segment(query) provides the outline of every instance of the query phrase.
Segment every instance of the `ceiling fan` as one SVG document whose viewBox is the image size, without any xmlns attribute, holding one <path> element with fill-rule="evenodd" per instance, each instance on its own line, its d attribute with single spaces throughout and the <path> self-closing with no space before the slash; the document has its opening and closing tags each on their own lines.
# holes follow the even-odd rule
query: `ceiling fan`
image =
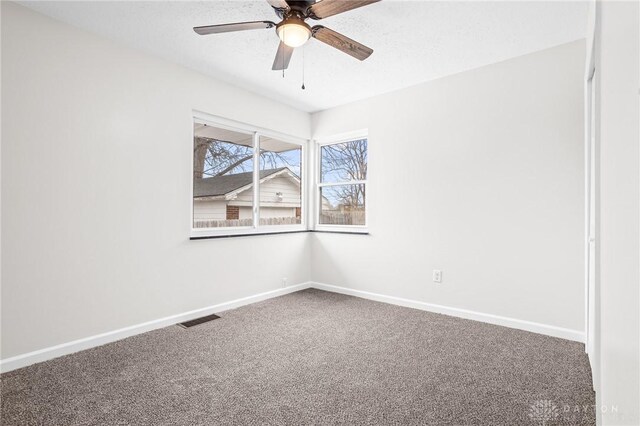
<svg viewBox="0 0 640 426">
<path fill-rule="evenodd" d="M 257 29 L 267 29 L 275 27 L 280 42 L 272 68 L 274 70 L 283 70 L 288 67 L 294 48 L 301 46 L 312 37 L 360 60 L 365 60 L 373 53 L 372 49 L 345 36 L 321 25 L 310 26 L 304 21 L 308 19 L 319 20 L 374 3 L 381 0 L 321 0 L 317 2 L 313 0 L 267 0 L 281 20 L 278 24 L 271 21 L 257 21 L 194 27 L 194 31 L 200 35 L 205 35 Z"/>
</svg>

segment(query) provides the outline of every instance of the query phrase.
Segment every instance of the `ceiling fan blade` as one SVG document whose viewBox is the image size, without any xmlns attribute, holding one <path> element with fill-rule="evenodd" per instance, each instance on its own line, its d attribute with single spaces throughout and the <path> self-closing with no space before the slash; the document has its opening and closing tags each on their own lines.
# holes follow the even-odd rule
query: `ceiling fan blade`
<svg viewBox="0 0 640 426">
<path fill-rule="evenodd" d="M 289 46 L 280 41 L 277 52 L 276 56 L 273 63 L 272 70 L 280 70 L 287 69 L 294 50 L 295 49 Z"/>
<path fill-rule="evenodd" d="M 368 58 L 373 53 L 373 49 L 370 48 L 347 37 L 330 29 L 320 25 L 312 27 L 312 36 L 318 40 L 354 57 L 362 61 Z"/>
<path fill-rule="evenodd" d="M 308 10 L 309 17 L 316 20 L 321 19 L 371 4 L 381 0 L 322 0 L 312 5 Z"/>
<path fill-rule="evenodd" d="M 288 10 L 289 6 L 285 0 L 267 0 L 270 6 L 271 6 L 276 9 L 284 10 Z"/>
<path fill-rule="evenodd" d="M 193 30 L 200 35 L 205 35 L 239 31 L 259 29 L 265 29 L 275 27 L 276 24 L 270 21 L 256 21 L 250 22 L 235 23 L 215 25 L 194 27 Z"/>
</svg>

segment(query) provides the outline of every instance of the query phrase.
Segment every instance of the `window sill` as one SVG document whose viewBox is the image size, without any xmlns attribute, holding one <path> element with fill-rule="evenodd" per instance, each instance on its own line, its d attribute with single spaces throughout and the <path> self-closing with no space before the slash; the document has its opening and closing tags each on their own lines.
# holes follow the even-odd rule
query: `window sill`
<svg viewBox="0 0 640 426">
<path fill-rule="evenodd" d="M 289 231 L 282 231 L 264 232 L 248 233 L 228 234 L 212 235 L 192 236 L 188 239 L 193 240 L 216 239 L 243 237 L 260 236 L 269 235 L 281 235 L 285 234 L 308 233 L 325 233 L 338 234 L 361 235 L 371 235 L 367 230 L 360 231 L 338 230 L 291 230 Z"/>
<path fill-rule="evenodd" d="M 317 229 L 315 230 L 311 230 L 308 232 L 321 233 L 339 234 L 360 235 L 370 235 L 369 231 L 366 229 L 359 230 L 337 229 Z"/>
<path fill-rule="evenodd" d="M 249 233 L 223 234 L 213 235 L 208 235 L 192 236 L 188 239 L 192 240 L 215 239 L 227 238 L 244 237 L 256 236 L 271 235 L 277 235 L 288 234 L 303 233 L 310 232 L 307 230 L 284 230 L 282 231 L 259 232 Z"/>
</svg>

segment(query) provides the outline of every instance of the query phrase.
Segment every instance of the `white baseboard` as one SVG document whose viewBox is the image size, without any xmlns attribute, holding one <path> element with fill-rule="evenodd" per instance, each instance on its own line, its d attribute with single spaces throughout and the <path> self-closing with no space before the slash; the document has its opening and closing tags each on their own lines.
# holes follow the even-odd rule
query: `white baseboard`
<svg viewBox="0 0 640 426">
<path fill-rule="evenodd" d="M 83 350 L 99 346 L 139 334 L 211 314 L 225 311 L 305 289 L 310 287 L 311 283 L 307 282 L 300 284 L 286 287 L 238 299 L 223 303 L 186 312 L 96 335 L 27 353 L 9 358 L 0 361 L 0 372 L 6 372 Z"/>
<path fill-rule="evenodd" d="M 479 312 L 463 309 L 450 307 L 419 301 L 384 295 L 316 282 L 312 282 L 310 287 L 322 290 L 344 294 L 372 300 L 431 312 L 478 321 L 536 333 L 583 343 L 585 342 L 585 337 L 584 332 L 555 326 Z"/>
<path fill-rule="evenodd" d="M 5 359 L 0 361 L 0 372 L 6 372 L 83 350 L 99 346 L 139 334 L 211 314 L 221 312 L 309 288 L 313 288 L 416 309 L 448 315 L 518 329 L 565 339 L 580 342 L 585 342 L 584 332 L 527 321 L 423 302 L 315 282 L 307 282 L 300 284 L 286 287 L 175 315 L 84 338 Z"/>
</svg>

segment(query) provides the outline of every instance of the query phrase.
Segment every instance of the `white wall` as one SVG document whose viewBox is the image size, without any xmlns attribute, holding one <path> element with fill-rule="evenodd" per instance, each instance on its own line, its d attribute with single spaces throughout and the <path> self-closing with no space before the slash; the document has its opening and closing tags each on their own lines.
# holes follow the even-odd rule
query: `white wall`
<svg viewBox="0 0 640 426">
<path fill-rule="evenodd" d="M 303 138 L 309 138 L 309 115 L 133 50 L 50 19 L 12 3 L 2 2 L 2 330 L 2 359 L 100 333 L 270 290 L 280 287 L 284 276 L 291 285 L 310 280 L 307 234 L 196 241 L 189 241 L 191 168 L 192 160 L 192 108 Z"/>
<path fill-rule="evenodd" d="M 377 293 L 519 319 L 584 332 L 583 237 L 583 102 L 584 40 L 582 40 L 312 115 L 313 137 L 320 138 L 364 128 L 369 129 L 369 236 L 324 234 L 312 235 L 312 276 L 314 281 Z M 443 269 L 443 284 L 432 283 L 432 269 Z"/>
<path fill-rule="evenodd" d="M 596 34 L 596 73 L 599 158 L 599 274 L 599 322 L 596 326 L 597 341 L 595 359 L 599 366 L 600 385 L 597 391 L 598 404 L 601 408 L 602 425 L 640 425 L 640 314 L 639 310 L 640 286 L 640 108 L 638 95 L 640 88 L 640 7 L 638 2 L 598 2 Z"/>
</svg>

